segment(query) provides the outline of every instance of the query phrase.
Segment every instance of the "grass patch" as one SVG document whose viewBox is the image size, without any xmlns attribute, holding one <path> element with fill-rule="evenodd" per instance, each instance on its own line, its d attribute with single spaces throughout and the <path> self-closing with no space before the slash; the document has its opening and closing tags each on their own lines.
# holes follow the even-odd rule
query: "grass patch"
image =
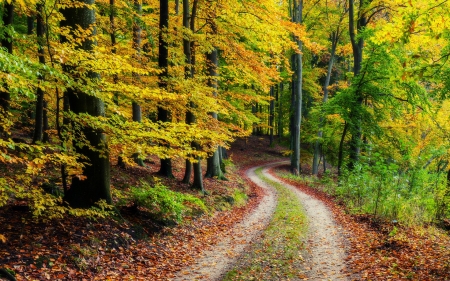
<svg viewBox="0 0 450 281">
<path fill-rule="evenodd" d="M 307 229 L 306 216 L 294 193 L 282 185 L 263 176 L 261 167 L 255 171 L 261 179 L 275 187 L 278 193 L 278 202 L 272 220 L 266 230 L 264 230 L 261 241 L 253 245 L 248 254 L 244 256 L 241 262 L 241 266 L 235 268 L 228 272 L 224 280 L 277 280 L 298 277 L 306 277 L 301 274 L 299 274 L 303 260 L 302 255 L 304 248 L 303 239 L 306 235 Z"/>
</svg>

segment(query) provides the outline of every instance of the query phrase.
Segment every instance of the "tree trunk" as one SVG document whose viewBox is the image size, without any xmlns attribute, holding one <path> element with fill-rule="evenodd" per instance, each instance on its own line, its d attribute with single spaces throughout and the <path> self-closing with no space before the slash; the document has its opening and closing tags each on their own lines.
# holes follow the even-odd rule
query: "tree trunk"
<svg viewBox="0 0 450 281">
<path fill-rule="evenodd" d="M 350 116 L 351 120 L 349 129 L 352 136 L 350 142 L 349 161 L 348 166 L 349 170 L 352 170 L 359 159 L 360 152 L 362 131 L 361 124 L 361 114 L 363 102 L 363 96 L 358 86 L 355 93 L 355 102 L 354 107 L 351 108 Z M 349 30 L 353 53 L 354 66 L 353 73 L 356 78 L 360 73 L 362 65 L 364 41 L 363 37 L 361 35 L 358 39 L 355 31 L 354 16 L 355 18 L 354 9 L 354 0 L 349 0 Z M 361 0 L 359 4 L 359 9 L 356 30 L 360 34 L 367 24 L 367 20 L 363 8 L 366 1 Z"/>
<path fill-rule="evenodd" d="M 33 34 L 34 24 L 34 16 L 32 15 L 28 16 L 27 17 L 27 35 L 31 35 Z M 37 5 L 39 5 L 38 3 Z"/>
<path fill-rule="evenodd" d="M 325 81 L 323 87 L 324 96 L 323 97 L 323 104 L 327 103 L 328 97 L 328 88 L 331 80 L 332 68 L 334 63 L 336 47 L 337 47 L 338 39 L 339 27 L 338 31 L 332 33 L 332 43 L 329 62 L 328 63 L 328 67 Z M 316 140 L 314 148 L 312 174 L 317 176 L 318 172 L 319 160 L 321 148 L 320 141 L 322 139 L 323 133 L 324 119 L 321 115 L 319 123 L 318 140 Z M 322 153 L 323 155 L 323 150 Z"/>
<path fill-rule="evenodd" d="M 37 98 L 35 112 L 35 127 L 33 139 L 33 143 L 39 142 L 43 140 L 43 133 L 44 125 L 43 127 L 44 119 L 44 93 L 41 88 L 37 88 Z M 38 44 L 38 54 L 39 62 L 44 65 L 45 64 L 44 47 L 44 30 L 45 26 L 43 17 L 42 16 L 42 4 L 37 4 L 36 8 L 37 12 L 37 16 L 36 18 L 37 22 L 36 27 L 37 40 Z M 43 81 L 44 77 L 41 75 L 39 75 L 39 80 Z M 30 18 L 32 19 L 32 17 L 27 17 Z M 27 25 L 30 26 L 30 24 Z"/>
<path fill-rule="evenodd" d="M 253 124 L 253 129 L 252 133 L 253 135 L 257 135 L 258 131 L 257 127 L 257 123 L 255 121 Z M 256 116 L 257 110 L 257 106 L 258 108 L 257 102 L 256 104 L 252 104 L 252 113 L 255 117 Z"/>
<path fill-rule="evenodd" d="M 215 78 L 218 74 L 217 75 L 218 59 L 218 52 L 216 47 L 211 53 L 207 54 L 207 60 L 208 70 L 210 78 L 207 85 L 213 89 L 213 94 L 216 98 L 217 94 L 217 79 Z M 217 177 L 217 179 L 225 179 L 225 178 L 221 169 L 218 147 L 217 147 L 212 156 L 207 159 L 207 166 L 206 177 L 210 178 Z M 218 119 L 218 115 L 216 112 L 212 112 L 211 115 L 214 119 Z"/>
<path fill-rule="evenodd" d="M 278 131 L 277 133 L 278 137 L 278 142 L 280 142 L 283 136 L 283 129 L 282 102 L 283 83 L 281 82 L 278 86 L 277 96 L 278 102 L 278 123 L 277 127 Z"/>
<path fill-rule="evenodd" d="M 43 141 L 44 143 L 48 143 L 50 141 L 48 132 L 49 128 L 48 117 L 47 111 L 48 105 L 47 101 L 44 98 L 43 105 Z"/>
<path fill-rule="evenodd" d="M 300 54 L 295 54 L 296 64 L 295 96 L 294 120 L 293 125 L 292 138 L 293 152 L 291 156 L 291 170 L 294 174 L 298 174 L 300 171 L 300 135 L 301 119 L 302 97 L 302 77 L 303 73 L 302 62 L 302 54 L 298 53 Z M 298 23 L 302 23 L 303 0 L 299 0 L 296 18 Z M 297 39 L 298 48 L 301 52 L 302 49 L 302 44 L 301 40 Z"/>
<path fill-rule="evenodd" d="M 186 62 L 185 71 L 185 79 L 189 79 L 192 76 L 190 68 L 191 60 L 191 47 L 190 42 L 187 38 L 183 38 L 183 50 L 185 57 L 185 64 Z M 183 0 L 183 27 L 189 30 L 190 26 L 190 11 L 189 0 Z M 192 172 L 192 164 L 189 160 L 185 160 L 185 173 L 182 182 L 189 184 Z M 189 109 L 186 114 L 186 123 L 191 125 L 194 121 L 194 117 L 191 111 Z M 194 104 L 189 104 L 192 106 Z"/>
<path fill-rule="evenodd" d="M 160 0 L 160 4 L 159 41 L 159 48 L 158 65 L 161 69 L 161 73 L 159 75 L 159 88 L 167 88 L 167 81 L 166 81 L 168 73 L 168 43 L 163 40 L 163 33 L 166 32 L 169 26 L 169 0 Z M 171 158 L 166 158 L 160 160 L 161 165 L 158 173 L 163 176 L 168 177 L 173 177 Z M 168 110 L 162 107 L 158 107 L 158 120 L 161 122 L 169 122 L 169 114 Z"/>
<path fill-rule="evenodd" d="M 136 0 L 134 2 L 134 8 L 137 16 L 134 18 L 133 29 L 133 47 L 136 52 L 136 57 L 139 59 L 141 47 L 141 34 L 140 17 L 142 13 L 142 5 L 140 1 Z M 133 121 L 140 123 L 142 122 L 142 112 L 141 107 L 137 102 L 132 102 L 132 115 Z M 139 157 L 139 153 L 137 151 L 133 156 L 135 163 L 142 167 L 144 166 L 143 159 Z M 137 83 L 139 80 L 139 75 L 135 73 L 131 74 Z"/>
<path fill-rule="evenodd" d="M 268 145 L 272 146 L 273 145 L 274 135 L 274 114 L 275 108 L 274 91 L 274 87 L 273 85 L 270 89 L 270 96 L 271 98 L 269 110 L 269 117 L 270 135 L 270 144 Z"/>
<path fill-rule="evenodd" d="M 343 154 L 343 147 L 345 138 L 348 128 L 348 123 L 345 123 L 343 131 L 340 142 L 338 156 L 338 175 L 339 177 L 342 173 Z"/>
<path fill-rule="evenodd" d="M 110 31 L 111 29 L 110 35 L 112 50 L 111 49 L 112 54 L 116 54 L 116 34 L 115 29 L 116 31 L 115 20 L 116 11 L 115 8 L 115 0 L 110 0 L 109 4 L 110 6 L 110 12 L 109 16 L 110 20 Z M 119 155 L 118 158 L 117 162 L 117 166 L 123 169 L 127 166 L 126 165 L 124 161 L 122 156 Z M 113 101 L 116 105 L 119 105 L 119 95 L 116 91 L 114 94 Z M 113 74 L 113 81 L 116 85 L 119 81 L 119 79 L 117 74 Z"/>
<path fill-rule="evenodd" d="M 289 121 L 290 142 L 290 147 L 289 147 L 292 152 L 293 148 L 293 139 L 294 125 L 295 105 L 296 98 L 295 91 L 296 87 L 295 82 L 295 66 L 296 64 L 295 55 L 291 55 L 292 72 L 293 70 L 292 80 L 290 84 L 290 91 L 291 95 L 290 98 Z"/>
<path fill-rule="evenodd" d="M 204 188 L 202 170 L 200 161 L 193 164 L 194 170 L 194 180 L 192 186 L 192 188 L 199 190 L 204 193 L 205 192 Z"/>
<path fill-rule="evenodd" d="M 188 159 L 186 159 L 185 162 L 185 173 L 182 182 L 188 184 L 190 183 L 190 181 L 192 173 L 192 164 L 190 160 Z"/>
<path fill-rule="evenodd" d="M 109 153 L 107 148 L 106 137 L 102 131 L 85 125 L 81 130 L 87 141 L 95 150 L 91 150 L 87 145 L 81 147 L 75 146 L 76 151 L 85 157 L 83 171 L 84 180 L 77 177 L 73 177 L 71 187 L 67 191 L 63 199 L 73 207 L 85 208 L 90 207 L 100 200 L 104 200 L 108 203 L 112 203 L 110 191 L 110 176 Z M 86 30 L 95 24 L 95 11 L 92 7 L 94 4 L 94 0 L 85 0 L 79 2 L 77 6 L 83 4 L 82 8 L 72 7 L 64 8 L 61 12 L 65 19 L 61 21 L 61 27 L 69 27 L 76 40 L 77 34 L 72 31 L 80 27 Z M 96 97 L 87 94 L 77 89 L 69 88 L 66 93 L 69 100 L 70 110 L 76 114 L 86 113 L 92 116 L 104 116 L 105 112 L 105 107 L 103 101 Z M 92 51 L 96 43 L 92 38 L 84 38 L 83 42 L 78 48 L 88 51 Z M 99 75 L 94 72 L 87 72 L 87 79 L 100 79 Z M 65 71 L 70 74 L 73 67 L 63 66 Z M 61 40 L 63 43 L 69 40 L 62 35 Z M 95 28 L 93 32 L 95 36 Z"/>
<path fill-rule="evenodd" d="M 186 159 L 186 163 L 185 176 L 182 182 L 189 183 L 192 171 L 192 165 L 194 169 L 194 178 L 192 188 L 197 189 L 204 192 L 203 177 L 201 167 L 201 158 L 197 157 L 197 162 L 192 163 Z M 194 43 L 184 37 L 183 42 L 183 51 L 184 51 L 186 67 L 185 68 L 185 79 L 189 79 L 194 77 L 194 70 L 195 59 L 193 59 L 193 55 Z M 190 13 L 190 5 L 188 0 L 183 0 L 183 28 L 190 29 L 192 33 L 195 33 L 195 21 L 197 10 L 197 6 L 198 0 L 194 0 L 193 5 L 192 13 Z M 196 118 L 192 111 L 188 110 L 186 114 L 186 120 L 187 124 L 192 124 L 196 123 Z M 191 145 L 193 149 L 200 150 L 200 145 L 194 141 Z M 196 107 L 195 103 L 190 102 L 190 106 L 192 109 Z"/>
</svg>

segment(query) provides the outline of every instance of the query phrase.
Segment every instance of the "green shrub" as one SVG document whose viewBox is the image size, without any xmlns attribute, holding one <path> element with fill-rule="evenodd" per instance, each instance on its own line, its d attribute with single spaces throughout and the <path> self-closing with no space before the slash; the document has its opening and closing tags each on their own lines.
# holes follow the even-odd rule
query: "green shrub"
<svg viewBox="0 0 450 281">
<path fill-rule="evenodd" d="M 192 195 L 177 192 L 170 190 L 165 186 L 157 182 L 154 187 L 151 186 L 143 181 L 141 186 L 131 188 L 131 196 L 134 203 L 149 210 L 149 212 L 162 218 L 163 219 L 168 219 L 175 220 L 179 222 L 182 220 L 183 215 L 196 212 L 206 212 L 207 209 L 202 200 Z"/>
<path fill-rule="evenodd" d="M 434 173 L 422 168 L 415 168 L 401 169 L 396 165 L 379 159 L 369 164 L 357 164 L 352 172 L 347 172 L 342 177 L 339 185 L 336 189 L 336 194 L 343 199 L 352 211 L 364 213 L 370 213 L 380 218 L 392 220 L 397 220 L 406 224 L 421 224 L 431 222 L 439 217 L 443 213 L 449 210 L 442 210 L 446 204 L 442 204 L 445 200 L 444 195 L 447 187 L 444 173 Z"/>
</svg>

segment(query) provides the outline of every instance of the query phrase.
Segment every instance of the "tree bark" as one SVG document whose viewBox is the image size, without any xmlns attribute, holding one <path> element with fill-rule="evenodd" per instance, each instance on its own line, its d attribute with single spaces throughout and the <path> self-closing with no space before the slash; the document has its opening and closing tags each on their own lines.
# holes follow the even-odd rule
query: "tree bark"
<svg viewBox="0 0 450 281">
<path fill-rule="evenodd" d="M 133 47 L 136 52 L 136 57 L 139 59 L 141 48 L 141 34 L 140 17 L 142 13 L 142 5 L 140 1 L 136 0 L 134 2 L 134 8 L 137 15 L 134 19 L 133 26 Z M 132 117 L 133 121 L 140 123 L 142 122 L 142 112 L 141 107 L 137 102 L 132 102 Z M 133 156 L 135 163 L 142 167 L 144 166 L 143 159 L 139 157 L 139 153 L 137 151 Z M 140 76 L 136 73 L 131 74 L 138 84 L 139 77 Z"/>
<path fill-rule="evenodd" d="M 86 125 L 80 129 L 89 144 L 96 149 L 92 150 L 87 146 L 75 146 L 76 151 L 87 159 L 83 161 L 85 165 L 83 169 L 84 180 L 79 177 L 73 177 L 71 186 L 67 191 L 63 199 L 73 207 L 80 208 L 87 208 L 92 206 L 100 200 L 104 200 L 108 203 L 112 203 L 110 188 L 110 176 L 109 153 L 107 146 L 106 137 L 102 131 Z M 94 0 L 83 0 L 78 3 L 87 5 L 82 8 L 72 7 L 65 7 L 61 12 L 65 19 L 60 22 L 61 26 L 70 28 L 72 31 L 80 27 L 84 29 L 91 28 L 95 23 L 95 11 L 92 7 Z M 96 97 L 87 94 L 77 89 L 69 88 L 66 93 L 69 101 L 70 110 L 76 114 L 86 113 L 92 116 L 104 116 L 105 112 L 105 107 L 103 101 Z M 78 48 L 88 51 L 92 51 L 96 43 L 92 38 L 84 38 L 83 42 Z M 101 78 L 97 73 L 91 71 L 87 73 L 87 79 L 91 79 L 96 80 Z M 66 65 L 64 69 L 69 75 L 74 68 Z M 61 40 L 63 43 L 69 40 L 62 35 Z M 72 36 L 77 37 L 76 33 L 72 32 Z M 97 32 L 94 27 L 93 35 Z"/>
<path fill-rule="evenodd" d="M 192 173 L 192 164 L 190 160 L 188 159 L 186 159 L 185 162 L 185 172 L 184 176 L 182 180 L 183 183 L 188 184 L 190 183 L 190 181 Z"/>
<path fill-rule="evenodd" d="M 191 187 L 200 191 L 204 192 L 203 177 L 201 167 L 201 158 L 197 157 L 197 162 L 192 163 L 188 160 L 186 160 L 186 167 L 183 182 L 189 183 L 191 176 L 193 165 L 194 171 L 194 178 L 193 183 Z M 190 29 L 193 34 L 195 31 L 195 22 L 197 7 L 198 0 L 194 0 L 193 5 L 192 13 L 190 13 L 190 5 L 188 0 L 183 0 L 183 28 Z M 183 49 L 185 57 L 185 61 L 186 65 L 185 70 L 185 79 L 189 79 L 194 77 L 194 71 L 193 71 L 195 60 L 192 60 L 192 51 L 195 45 L 189 40 L 185 38 L 183 40 Z M 196 118 L 192 110 L 188 110 L 186 114 L 186 124 L 192 124 L 196 123 Z M 200 145 L 194 141 L 191 145 L 193 149 L 198 150 L 200 149 Z M 192 102 L 190 102 L 189 105 L 191 109 L 195 108 L 197 106 Z"/>
<path fill-rule="evenodd" d="M 47 112 L 48 104 L 46 100 L 44 98 L 43 103 L 43 141 L 44 143 L 48 143 L 50 141 L 49 136 L 48 130 L 49 130 L 48 116 Z"/>
<path fill-rule="evenodd" d="M 31 35 L 33 34 L 34 24 L 34 16 L 32 15 L 28 16 L 27 17 L 27 35 Z M 38 3 L 37 5 L 39 5 Z"/>
<path fill-rule="evenodd" d="M 283 126 L 282 101 L 283 83 L 284 82 L 280 82 L 278 86 L 277 94 L 277 98 L 278 102 L 277 101 L 278 111 L 278 123 L 277 128 L 278 142 L 281 142 L 281 140 L 283 136 Z"/>
<path fill-rule="evenodd" d="M 364 41 L 363 37 L 356 38 L 356 30 L 359 34 L 364 29 L 367 24 L 367 20 L 363 9 L 366 1 L 362 0 L 359 3 L 359 7 L 357 23 L 355 32 L 355 23 L 354 0 L 349 0 L 349 30 L 353 53 L 353 59 L 354 63 L 353 67 L 354 77 L 359 76 L 362 65 Z M 361 124 L 361 113 L 363 102 L 363 96 L 361 90 L 357 86 L 354 99 L 355 100 L 354 105 L 351 109 L 350 116 L 351 120 L 349 129 L 352 136 L 350 141 L 349 158 L 348 169 L 352 170 L 359 159 L 360 153 L 362 131 Z"/>
<path fill-rule="evenodd" d="M 302 98 L 302 77 L 303 73 L 302 62 L 302 55 L 301 53 L 295 54 L 296 66 L 295 94 L 295 102 L 293 126 L 292 137 L 293 152 L 291 156 L 291 170 L 294 174 L 298 174 L 300 171 L 300 134 L 301 120 Z M 299 0 L 298 7 L 296 7 L 296 23 L 302 23 L 303 0 Z M 298 49 L 302 52 L 302 41 L 297 38 Z"/>
<path fill-rule="evenodd" d="M 348 123 L 345 123 L 343 131 L 340 142 L 338 156 L 338 175 L 339 177 L 342 173 L 343 154 L 343 147 L 345 138 L 348 128 Z"/>
<path fill-rule="evenodd" d="M 268 145 L 272 146 L 273 145 L 274 137 L 274 114 L 275 108 L 274 91 L 274 87 L 273 85 L 270 89 L 270 96 L 271 98 L 269 112 L 269 117 L 270 135 L 270 144 Z"/>
<path fill-rule="evenodd" d="M 218 87 L 216 78 L 218 74 L 217 72 L 218 64 L 218 52 L 216 48 L 211 52 L 207 54 L 206 58 L 207 62 L 208 73 L 210 78 L 207 85 L 213 89 L 213 94 L 216 98 L 217 94 L 217 87 Z M 213 154 L 207 160 L 207 166 L 206 177 L 211 178 L 216 177 L 221 180 L 225 178 L 221 169 L 220 161 L 219 156 L 219 147 L 217 147 Z M 218 119 L 218 115 L 215 111 L 211 113 L 212 118 Z"/>
<path fill-rule="evenodd" d="M 39 142 L 43 140 L 44 120 L 44 93 L 41 88 L 37 88 L 37 98 L 35 112 L 35 127 L 33 139 L 33 143 Z M 44 30 L 45 26 L 43 17 L 42 16 L 42 4 L 37 4 L 36 8 L 37 12 L 36 21 L 37 21 L 36 26 L 36 30 L 38 46 L 38 57 L 41 64 L 45 65 L 44 46 Z M 44 81 L 44 77 L 42 75 L 38 75 L 39 80 Z M 32 18 L 31 16 L 27 18 Z"/>
<path fill-rule="evenodd" d="M 160 19 L 159 26 L 160 30 L 159 33 L 159 48 L 158 65 L 161 69 L 161 73 L 159 75 L 159 88 L 167 88 L 167 81 L 166 81 L 168 73 L 168 44 L 163 38 L 163 33 L 167 32 L 169 25 L 169 0 L 160 0 Z M 160 169 L 158 173 L 163 176 L 168 177 L 173 177 L 171 158 L 165 158 L 160 160 Z M 168 110 L 162 107 L 158 107 L 158 120 L 161 122 L 169 122 L 169 114 Z"/>
</svg>

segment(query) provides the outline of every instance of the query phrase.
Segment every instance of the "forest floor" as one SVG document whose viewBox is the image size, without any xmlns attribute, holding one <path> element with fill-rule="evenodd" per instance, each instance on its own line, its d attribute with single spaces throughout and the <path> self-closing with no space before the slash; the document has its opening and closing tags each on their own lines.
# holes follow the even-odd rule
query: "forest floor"
<svg viewBox="0 0 450 281">
<path fill-rule="evenodd" d="M 269 147 L 267 138 L 252 137 L 236 141 L 229 153 L 234 166 L 228 166 L 227 182 L 219 182 L 213 179 L 205 179 L 205 186 L 210 194 L 204 198 L 208 204 L 216 206 L 216 210 L 211 214 L 188 219 L 182 224 L 169 225 L 143 212 L 125 208 L 121 209 L 122 218 L 93 219 L 72 217 L 47 222 L 34 220 L 23 206 L 9 206 L 0 210 L 0 232 L 7 238 L 6 242 L 0 241 L 0 268 L 6 268 L 14 272 L 17 280 L 168 280 L 173 278 L 192 280 L 189 274 L 197 271 L 197 277 L 204 276 L 203 280 L 213 280 L 220 275 L 213 267 L 216 261 L 208 259 L 209 253 L 218 252 L 221 246 L 227 248 L 227 241 L 233 245 L 225 255 L 233 261 L 252 248 L 243 247 L 249 242 L 256 242 L 258 236 L 268 221 L 271 213 L 271 189 L 264 188 L 246 178 L 244 172 L 252 167 L 285 160 L 280 146 Z M 314 271 L 331 261 L 329 250 L 319 250 L 317 246 L 327 244 L 326 239 L 336 237 L 337 263 L 333 271 L 351 280 L 450 280 L 450 242 L 449 233 L 433 226 L 409 227 L 376 220 L 371 215 L 350 214 L 340 201 L 322 192 L 320 186 L 306 186 L 300 181 L 281 179 L 286 183 L 322 202 L 335 221 L 331 229 L 320 222 L 311 232 L 317 232 L 322 228 L 334 234 L 311 241 L 306 240 L 305 262 L 304 267 L 312 273 L 288 280 L 326 280 L 332 277 L 328 272 L 326 276 L 319 272 L 315 275 Z M 144 168 L 129 168 L 124 173 L 113 167 L 113 185 L 118 188 L 136 183 L 138 178 L 152 179 L 158 168 L 157 160 L 150 159 Z M 163 181 L 171 188 L 183 192 L 194 193 L 188 186 L 180 183 L 183 173 L 183 161 L 174 162 L 175 179 Z M 248 194 L 247 205 L 230 205 L 227 199 L 236 189 Z M 244 230 L 247 219 L 259 208 L 266 209 L 265 217 L 258 218 L 254 217 L 252 231 Z M 288 166 L 280 166 L 271 173 L 279 179 L 281 174 L 287 172 Z M 199 271 L 194 268 L 200 268 L 215 274 L 206 276 L 204 271 Z M 316 250 L 318 259 L 311 258 Z M 337 277 L 331 280 L 345 280 Z M 317 207 L 311 207 L 314 213 Z"/>
</svg>

